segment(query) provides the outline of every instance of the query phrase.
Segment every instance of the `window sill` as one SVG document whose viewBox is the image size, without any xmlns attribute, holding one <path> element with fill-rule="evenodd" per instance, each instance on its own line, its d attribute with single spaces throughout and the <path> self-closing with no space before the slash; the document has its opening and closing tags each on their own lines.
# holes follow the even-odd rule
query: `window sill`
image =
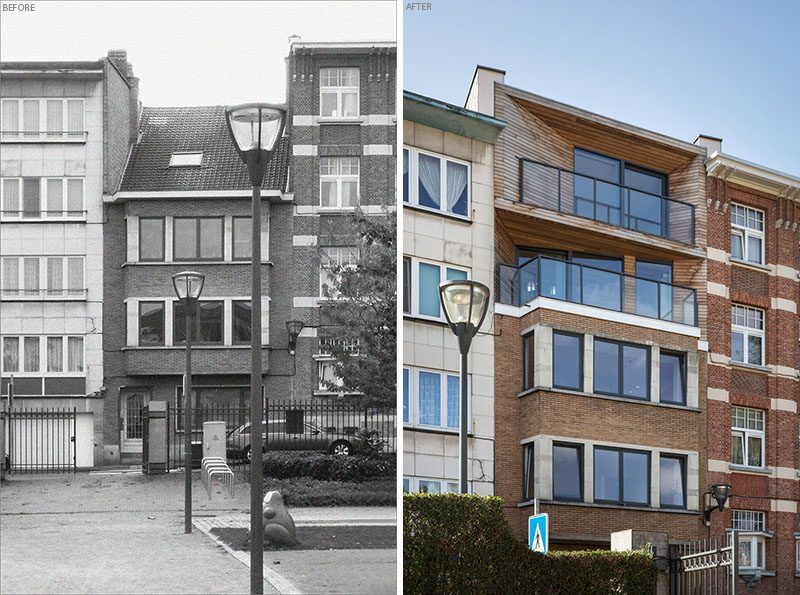
<svg viewBox="0 0 800 595">
<path fill-rule="evenodd" d="M 450 428 L 440 428 L 429 426 L 415 426 L 404 422 L 403 426 L 403 430 L 412 431 L 422 433 L 441 435 L 459 437 L 459 430 Z M 472 432 L 468 432 L 466 437 L 472 438 L 476 437 Z"/>
<path fill-rule="evenodd" d="M 447 322 L 443 320 L 439 320 L 431 318 L 427 318 L 416 316 L 406 313 L 405 312 L 403 317 L 404 321 L 406 321 L 427 324 L 435 326 L 447 327 L 449 326 Z"/>
<path fill-rule="evenodd" d="M 702 409 L 683 405 L 678 405 L 667 403 L 656 402 L 642 399 L 629 398 L 570 390 L 552 387 L 535 387 L 525 390 L 517 394 L 518 399 L 540 391 L 545 392 L 549 392 L 594 398 L 619 402 L 660 407 L 696 413 L 700 413 Z"/>
<path fill-rule="evenodd" d="M 423 207 L 418 205 L 413 205 L 407 202 L 403 202 L 403 207 L 418 212 L 430 214 L 461 222 L 470 225 L 473 223 L 471 218 L 430 208 Z"/>
<path fill-rule="evenodd" d="M 154 266 L 191 265 L 191 266 L 208 265 L 250 265 L 253 263 L 249 260 L 231 260 L 209 261 L 204 260 L 200 261 L 126 261 L 120 266 L 123 268 L 130 266 Z M 262 259 L 261 264 L 267 266 L 271 266 L 274 264 L 270 261 L 263 261 Z"/>
<path fill-rule="evenodd" d="M 364 122 L 364 118 L 360 116 L 348 117 L 315 116 L 316 123 L 323 125 L 344 125 L 361 124 Z"/>
<path fill-rule="evenodd" d="M 750 474 L 759 475 L 771 476 L 773 472 L 772 468 L 768 467 L 754 467 L 743 465 L 739 465 L 731 463 L 728 467 L 730 471 L 734 472 Z"/>
<path fill-rule="evenodd" d="M 88 300 L 88 296 L 85 293 L 81 295 L 65 296 L 66 295 L 53 296 L 32 296 L 4 295 L 0 296 L 0 301 L 5 302 L 84 302 Z"/>
<path fill-rule="evenodd" d="M 742 260 L 731 256 L 730 258 L 730 262 L 732 265 L 750 269 L 762 272 L 770 273 L 771 269 L 769 266 L 758 263 L 754 263 L 749 261 Z"/>
<path fill-rule="evenodd" d="M 81 216 L 71 217 L 12 217 L 4 216 L 0 218 L 0 223 L 42 224 L 51 223 L 87 223 L 87 217 L 84 215 Z"/>
<path fill-rule="evenodd" d="M 740 368 L 751 371 L 763 373 L 767 373 L 767 374 L 772 372 L 771 368 L 767 366 L 751 364 L 742 362 L 735 361 L 731 360 L 730 363 L 731 367 Z"/>
<path fill-rule="evenodd" d="M 777 576 L 775 571 L 764 570 L 756 568 L 743 568 L 739 567 L 739 576 L 750 576 L 773 577 Z M 796 573 L 795 576 L 800 576 L 800 573 Z"/>
<path fill-rule="evenodd" d="M 700 514 L 700 510 L 692 510 L 673 508 L 656 508 L 648 506 L 636 506 L 589 502 L 548 500 L 539 500 L 539 504 L 565 506 L 577 506 L 593 508 L 624 510 L 629 510 L 645 512 L 652 512 L 674 514 L 684 514 L 695 515 Z M 517 508 L 524 508 L 534 505 L 534 500 L 528 500 L 517 504 Z"/>
<path fill-rule="evenodd" d="M 319 206 L 317 210 L 318 214 L 339 214 L 352 213 L 356 211 L 356 206 Z"/>
</svg>

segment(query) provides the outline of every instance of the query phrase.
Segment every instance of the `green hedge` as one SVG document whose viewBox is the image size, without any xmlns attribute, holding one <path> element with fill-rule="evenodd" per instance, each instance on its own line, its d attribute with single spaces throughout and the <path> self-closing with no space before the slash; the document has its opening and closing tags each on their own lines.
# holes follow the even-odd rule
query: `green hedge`
<svg viewBox="0 0 800 595">
<path fill-rule="evenodd" d="M 530 551 L 512 535 L 503 511 L 503 502 L 501 498 L 451 494 L 405 494 L 403 505 L 403 552 L 404 592 L 408 594 L 427 593 L 491 593 L 541 595 L 647 595 L 656 592 L 656 574 L 650 554 L 644 551 L 629 552 L 585 551 L 552 552 L 544 556 Z"/>
<path fill-rule="evenodd" d="M 320 480 L 343 481 L 361 481 L 374 478 L 388 477 L 395 478 L 397 454 L 391 453 L 376 454 L 369 456 L 352 455 L 348 456 L 336 456 L 322 453 L 298 451 L 283 451 L 281 452 L 267 452 L 264 456 L 264 473 L 266 477 L 281 478 L 293 478 L 306 477 Z"/>
</svg>

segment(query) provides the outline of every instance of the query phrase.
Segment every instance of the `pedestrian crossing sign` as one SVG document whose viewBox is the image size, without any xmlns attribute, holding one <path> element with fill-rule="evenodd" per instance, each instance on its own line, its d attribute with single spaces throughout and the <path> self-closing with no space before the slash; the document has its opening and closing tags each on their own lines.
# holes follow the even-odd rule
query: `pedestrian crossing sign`
<svg viewBox="0 0 800 595">
<path fill-rule="evenodd" d="M 548 550 L 548 513 L 543 513 L 529 517 L 529 537 L 528 535 L 529 548 L 533 551 L 546 554 Z"/>
</svg>

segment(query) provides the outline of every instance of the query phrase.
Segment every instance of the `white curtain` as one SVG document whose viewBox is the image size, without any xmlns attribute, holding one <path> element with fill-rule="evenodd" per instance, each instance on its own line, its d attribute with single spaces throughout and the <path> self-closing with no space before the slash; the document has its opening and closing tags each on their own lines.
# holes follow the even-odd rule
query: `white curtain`
<svg viewBox="0 0 800 595">
<path fill-rule="evenodd" d="M 3 340 L 3 368 L 4 372 L 19 372 L 19 337 L 5 337 Z"/>
<path fill-rule="evenodd" d="M 24 258 L 24 289 L 28 292 L 38 293 L 40 288 L 39 281 L 39 258 Z"/>
<path fill-rule="evenodd" d="M 63 289 L 63 259 L 60 257 L 49 257 L 47 260 L 47 289 L 49 293 L 60 293 Z"/>
<path fill-rule="evenodd" d="M 37 372 L 40 370 L 39 343 L 39 337 L 24 337 L 24 372 Z"/>
<path fill-rule="evenodd" d="M 23 130 L 26 132 L 38 133 L 40 129 L 39 118 L 39 107 L 40 103 L 39 100 L 23 100 L 23 113 L 24 117 L 23 124 Z"/>
<path fill-rule="evenodd" d="M 84 125 L 83 106 L 83 100 L 67 100 L 67 130 L 70 132 L 83 132 Z"/>
<path fill-rule="evenodd" d="M 63 132 L 63 107 L 62 100 L 47 100 L 46 104 L 47 126 L 47 132 Z"/>
<path fill-rule="evenodd" d="M 447 211 L 452 212 L 467 185 L 467 166 L 451 162 L 447 162 L 447 190 L 446 205 Z"/>
<path fill-rule="evenodd" d="M 67 287 L 70 293 L 80 293 L 84 288 L 83 261 L 83 257 L 71 257 L 67 259 L 68 271 Z"/>
<path fill-rule="evenodd" d="M 19 104 L 17 100 L 2 100 L 2 132 L 17 132 L 20 130 L 19 123 Z"/>
<path fill-rule="evenodd" d="M 80 215 L 83 210 L 83 179 L 77 178 L 67 179 L 67 209 L 70 215 L 75 216 Z"/>
<path fill-rule="evenodd" d="M 11 293 L 16 294 L 19 289 L 19 259 L 15 257 L 10 258 L 4 258 L 2 262 L 3 271 L 2 286 L 3 290 Z"/>
<path fill-rule="evenodd" d="M 441 203 L 440 189 L 440 159 L 420 154 L 419 157 L 419 179 L 425 190 L 436 207 L 440 207 Z"/>
<path fill-rule="evenodd" d="M 342 117 L 355 117 L 359 115 L 358 97 L 358 93 L 346 92 L 342 94 Z"/>
<path fill-rule="evenodd" d="M 7 216 L 17 216 L 20 208 L 20 203 L 19 199 L 20 195 L 20 181 L 15 179 L 5 179 L 3 182 L 3 194 L 4 202 L 2 208 Z"/>
<path fill-rule="evenodd" d="M 83 351 L 83 337 L 68 337 L 68 371 L 73 372 L 84 372 Z"/>
<path fill-rule="evenodd" d="M 63 181 L 60 179 L 48 179 L 46 186 L 47 197 L 46 200 L 48 216 L 62 217 L 63 205 Z"/>
<path fill-rule="evenodd" d="M 47 372 L 63 372 L 63 337 L 47 337 Z"/>
</svg>

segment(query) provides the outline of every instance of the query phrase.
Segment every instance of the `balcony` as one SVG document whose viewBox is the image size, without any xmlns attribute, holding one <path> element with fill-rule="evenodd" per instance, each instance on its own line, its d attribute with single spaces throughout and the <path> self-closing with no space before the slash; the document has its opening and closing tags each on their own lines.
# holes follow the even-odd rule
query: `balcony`
<svg viewBox="0 0 800 595">
<path fill-rule="evenodd" d="M 695 226 L 694 205 L 659 195 L 649 193 L 525 158 L 520 158 L 520 199 L 521 203 L 584 218 L 691 245 L 695 243 Z"/>
<path fill-rule="evenodd" d="M 0 142 L 7 143 L 86 143 L 89 131 L 0 131 Z"/>
<path fill-rule="evenodd" d="M 554 299 L 693 326 L 697 326 L 697 301 L 694 289 L 615 272 L 562 260 L 539 256 L 519 266 L 500 264 L 498 274 L 498 303 L 521 306 L 538 297 Z"/>
</svg>

